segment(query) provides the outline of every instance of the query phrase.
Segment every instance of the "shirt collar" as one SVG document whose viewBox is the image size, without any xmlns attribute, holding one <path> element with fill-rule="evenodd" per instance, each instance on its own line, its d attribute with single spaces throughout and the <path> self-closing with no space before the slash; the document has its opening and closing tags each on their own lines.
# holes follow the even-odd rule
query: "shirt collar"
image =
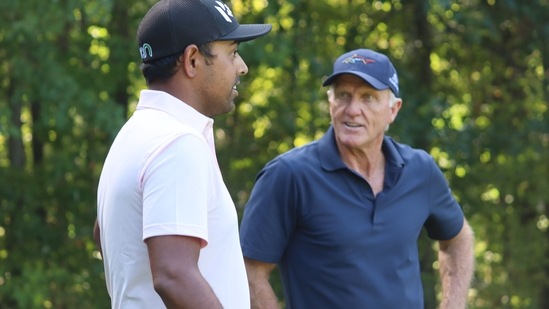
<svg viewBox="0 0 549 309">
<path fill-rule="evenodd" d="M 335 137 L 335 133 L 332 125 L 331 124 L 324 136 L 319 139 L 319 147 L 318 147 L 320 163 L 322 167 L 326 170 L 331 171 L 343 168 L 347 168 L 340 156 L 339 151 L 336 144 Z"/>
<path fill-rule="evenodd" d="M 318 148 L 320 163 L 323 168 L 328 171 L 333 171 L 339 169 L 348 168 L 342 160 L 338 151 L 335 139 L 335 133 L 332 125 L 331 124 L 325 135 L 318 140 L 319 146 Z M 385 185 L 390 187 L 397 181 L 401 170 L 404 167 L 405 163 L 400 153 L 395 146 L 395 142 L 391 137 L 385 136 L 382 145 L 382 150 L 385 155 L 386 161 Z"/>
<path fill-rule="evenodd" d="M 153 90 L 141 90 L 140 97 L 136 110 L 153 109 L 165 112 L 179 120 L 179 121 L 188 125 L 200 132 L 206 136 L 212 132 L 214 120 L 202 114 L 184 102 L 166 92 Z"/>
<path fill-rule="evenodd" d="M 402 170 L 405 165 L 405 162 L 401 154 L 397 148 L 396 143 L 391 137 L 385 136 L 383 142 L 382 147 L 382 151 L 384 152 L 386 160 L 386 168 L 384 182 L 384 187 L 388 189 L 392 188 L 395 185 L 399 178 Z"/>
</svg>

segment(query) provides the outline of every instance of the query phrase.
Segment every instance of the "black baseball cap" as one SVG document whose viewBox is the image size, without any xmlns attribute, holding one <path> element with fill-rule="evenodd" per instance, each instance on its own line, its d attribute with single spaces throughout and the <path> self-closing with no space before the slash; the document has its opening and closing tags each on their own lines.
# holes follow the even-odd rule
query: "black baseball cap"
<svg viewBox="0 0 549 309">
<path fill-rule="evenodd" d="M 399 84 L 397 72 L 393 65 L 387 56 L 383 54 L 367 49 L 358 49 L 346 53 L 342 55 L 334 62 L 333 69 L 333 73 L 323 82 L 323 86 L 327 86 L 334 82 L 337 77 L 343 74 L 352 74 L 361 78 L 375 89 L 380 90 L 391 89 L 397 98 L 399 95 Z"/>
<path fill-rule="evenodd" d="M 144 63 L 149 63 L 157 60 L 183 51 L 188 46 L 192 44 L 199 46 L 214 41 L 231 41 L 244 42 L 267 34 L 271 29 L 271 24 L 239 24 L 228 6 L 221 1 L 211 0 L 160 0 L 146 14 L 138 27 L 137 36 L 141 58 Z"/>
</svg>

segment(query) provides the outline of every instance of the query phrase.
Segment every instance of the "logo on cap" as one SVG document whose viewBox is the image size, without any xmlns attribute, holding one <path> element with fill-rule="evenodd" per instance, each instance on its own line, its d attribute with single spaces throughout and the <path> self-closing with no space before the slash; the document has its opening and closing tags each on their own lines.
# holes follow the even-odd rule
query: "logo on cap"
<svg viewBox="0 0 549 309">
<path fill-rule="evenodd" d="M 142 47 L 139 48 L 141 57 L 143 59 L 147 58 L 147 56 L 152 57 L 153 53 L 152 48 L 149 44 L 145 43 Z"/>
<path fill-rule="evenodd" d="M 353 54 L 352 56 L 343 60 L 342 63 L 347 64 L 351 64 L 363 62 L 361 63 L 365 64 L 373 63 L 376 61 L 357 55 L 358 54 Z"/>
<path fill-rule="evenodd" d="M 232 19 L 229 17 L 233 17 L 232 11 L 230 9 L 227 5 L 220 1 L 216 1 L 216 3 L 220 6 L 215 6 L 215 7 L 217 10 L 224 18 L 227 22 L 232 23 Z"/>
<path fill-rule="evenodd" d="M 399 89 L 398 82 L 398 77 L 396 71 L 389 79 L 389 80 L 396 90 L 398 93 Z"/>
</svg>

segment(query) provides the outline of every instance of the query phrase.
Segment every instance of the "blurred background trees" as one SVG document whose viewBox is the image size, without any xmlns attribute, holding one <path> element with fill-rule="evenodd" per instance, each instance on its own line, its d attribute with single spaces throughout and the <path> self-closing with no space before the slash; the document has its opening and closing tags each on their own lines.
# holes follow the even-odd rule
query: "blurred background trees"
<svg viewBox="0 0 549 309">
<path fill-rule="evenodd" d="M 487 0 L 416 0 L 412 1 L 330 0 L 232 0 L 229 4 L 242 23 L 273 23 L 273 31 L 266 37 L 242 44 L 240 50 L 250 69 L 240 85 L 235 112 L 216 118 L 218 156 L 226 182 L 239 211 L 243 209 L 257 172 L 267 161 L 282 152 L 320 137 L 330 123 L 322 80 L 330 73 L 334 59 L 347 50 L 364 47 L 388 54 L 399 72 L 404 105 L 389 134 L 401 141 L 430 152 L 444 172 L 477 235 L 476 254 L 477 268 L 470 296 L 470 308 L 549 308 L 549 40 L 549 1 Z M 145 88 L 135 36 L 140 19 L 155 1 L 149 0 L 8 0 L 0 2 L 0 308 L 105 308 L 109 306 L 100 257 L 92 241 L 97 181 L 104 159 L 117 130 L 133 112 L 141 89 Z M 420 243 L 427 308 L 435 308 L 439 290 L 433 243 L 423 236 Z M 272 280 L 280 294 L 277 277 Z"/>
</svg>

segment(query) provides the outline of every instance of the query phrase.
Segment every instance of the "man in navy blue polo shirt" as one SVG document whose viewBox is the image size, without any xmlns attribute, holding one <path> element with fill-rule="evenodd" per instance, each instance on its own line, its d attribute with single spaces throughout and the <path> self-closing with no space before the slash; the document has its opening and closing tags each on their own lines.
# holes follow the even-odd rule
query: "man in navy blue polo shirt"
<svg viewBox="0 0 549 309">
<path fill-rule="evenodd" d="M 465 308 L 474 265 L 473 247 L 474 237 L 459 205 L 453 197 L 446 180 L 432 158 L 427 153 L 396 142 L 384 133 L 395 119 L 402 104 L 396 70 L 386 55 L 365 49 L 359 49 L 344 54 L 335 61 L 333 74 L 322 84 L 329 87 L 328 94 L 332 124 L 321 139 L 281 155 L 270 162 L 260 171 L 244 213 L 241 228 L 241 241 L 247 269 L 253 308 L 280 308 L 269 282 L 269 276 L 277 265 L 282 277 L 286 308 L 298 309 L 321 308 L 424 308 L 417 243 L 421 230 L 425 228 L 429 237 L 439 242 L 439 264 L 442 286 L 441 308 Z"/>
</svg>

